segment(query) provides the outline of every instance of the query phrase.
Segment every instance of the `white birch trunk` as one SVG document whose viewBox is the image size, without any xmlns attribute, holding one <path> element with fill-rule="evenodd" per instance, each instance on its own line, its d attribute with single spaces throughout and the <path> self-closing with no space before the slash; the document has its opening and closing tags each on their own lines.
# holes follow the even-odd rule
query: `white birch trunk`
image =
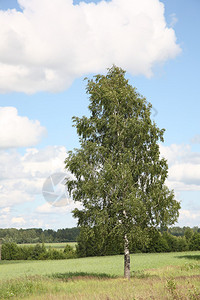
<svg viewBox="0 0 200 300">
<path fill-rule="evenodd" d="M 124 276 L 125 278 L 130 279 L 130 257 L 129 246 L 129 242 L 126 234 L 125 233 L 124 240 Z"/>
</svg>

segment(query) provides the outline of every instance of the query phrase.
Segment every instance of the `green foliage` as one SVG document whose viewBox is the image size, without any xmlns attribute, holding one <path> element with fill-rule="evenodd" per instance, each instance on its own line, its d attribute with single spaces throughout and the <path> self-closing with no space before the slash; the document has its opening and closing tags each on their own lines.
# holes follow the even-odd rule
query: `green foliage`
<svg viewBox="0 0 200 300">
<path fill-rule="evenodd" d="M 198 232 L 194 233 L 190 240 L 189 245 L 189 249 L 194 251 L 195 250 L 200 250 L 200 233 L 196 233 Z"/>
<path fill-rule="evenodd" d="M 89 108 L 91 117 L 73 117 L 74 125 L 77 130 L 81 147 L 70 152 L 65 161 L 67 169 L 73 174 L 75 179 L 67 181 L 68 191 L 73 195 L 73 200 L 82 202 L 83 210 L 74 209 L 74 217 L 78 219 L 78 224 L 83 228 L 80 235 L 77 251 L 84 256 L 93 255 L 104 255 L 109 252 L 113 253 L 116 243 L 119 237 L 119 251 L 121 251 L 121 243 L 128 239 L 130 248 L 139 249 L 136 245 L 140 244 L 141 252 L 146 247 L 142 232 L 148 237 L 148 230 L 158 226 L 164 227 L 175 223 L 178 217 L 178 211 L 181 205 L 174 198 L 174 193 L 165 186 L 168 168 L 166 160 L 160 157 L 159 147 L 158 143 L 163 141 L 164 130 L 158 128 L 155 122 L 151 122 L 151 104 L 132 87 L 125 78 L 125 72 L 120 68 L 113 66 L 106 75 L 96 75 L 93 80 L 88 80 L 86 91 L 90 98 Z M 115 244 L 110 244 L 109 239 Z"/>
<path fill-rule="evenodd" d="M 2 260 L 50 260 L 65 259 L 76 258 L 76 251 L 70 245 L 66 245 L 64 251 L 50 248 L 47 250 L 44 244 L 37 244 L 34 246 L 17 246 L 17 244 L 13 243 L 4 243 L 2 246 Z"/>
<path fill-rule="evenodd" d="M 4 243 L 2 246 L 2 252 L 1 254 L 2 260 L 17 260 L 21 258 L 20 255 L 19 247 L 14 243 Z"/>
<path fill-rule="evenodd" d="M 39 228 L 39 229 L 34 228 L 32 229 L 20 229 L 10 228 L 8 229 L 0 229 L 0 237 L 1 239 L 2 237 L 5 242 L 14 242 L 18 244 L 33 243 L 40 243 L 61 242 L 75 242 L 79 233 L 79 228 L 73 228 L 59 229 L 55 231 L 51 229 L 44 230 Z"/>
<path fill-rule="evenodd" d="M 76 258 L 77 256 L 76 252 L 73 247 L 68 244 L 67 244 L 64 249 L 64 253 L 67 258 L 69 259 L 70 258 Z"/>
<path fill-rule="evenodd" d="M 78 238 L 78 243 L 76 248 L 77 252 L 77 255 L 80 257 L 110 255 L 120 254 L 123 253 L 123 237 L 122 237 L 117 234 L 113 236 L 109 235 L 109 234 L 108 230 L 107 232 L 104 227 L 95 227 L 91 228 L 88 226 L 86 226 L 81 228 L 80 234 Z M 101 231 L 104 229 L 104 232 Z"/>
<path fill-rule="evenodd" d="M 132 236 L 130 236 L 130 253 L 142 253 L 177 252 L 181 252 L 191 250 L 196 250 L 200 249 L 200 240 L 195 239 L 196 243 L 196 247 L 188 242 L 184 236 L 174 236 L 166 232 L 162 234 L 156 229 L 149 231 L 143 231 L 137 230 L 139 231 Z M 96 228 L 82 227 L 80 233 L 78 240 L 77 249 L 77 253 L 78 257 L 99 256 L 119 254 L 123 254 L 123 237 L 115 235 L 114 236 L 108 235 L 105 231 L 103 236 L 99 233 L 95 232 Z M 190 241 L 194 243 L 194 238 Z"/>
<path fill-rule="evenodd" d="M 178 251 L 188 251 L 189 249 L 189 244 L 186 239 L 185 237 L 178 237 Z"/>
<path fill-rule="evenodd" d="M 179 236 L 174 236 L 169 233 L 165 232 L 162 234 L 159 232 L 154 231 L 150 238 L 150 242 L 147 248 L 146 247 L 146 252 L 179 252 L 186 251 L 189 249 L 189 245 L 187 242 L 187 241 L 183 235 L 183 237 Z"/>
<path fill-rule="evenodd" d="M 167 285 L 166 286 L 171 296 L 171 299 L 178 300 L 180 299 L 178 294 L 177 291 L 176 283 L 175 283 L 174 279 L 170 279 L 167 281 Z"/>
<path fill-rule="evenodd" d="M 37 260 L 41 258 L 46 252 L 46 249 L 43 243 L 41 246 L 40 244 L 36 244 L 36 245 L 30 248 L 30 256 L 27 258 L 30 259 Z"/>
<path fill-rule="evenodd" d="M 166 240 L 162 235 L 161 233 L 155 230 L 154 231 L 151 235 L 150 241 L 147 247 L 146 252 L 169 252 L 170 250 L 169 246 Z"/>
<path fill-rule="evenodd" d="M 190 228 L 186 228 L 184 232 L 184 235 L 188 243 L 190 241 L 194 233 L 194 231 Z"/>
</svg>

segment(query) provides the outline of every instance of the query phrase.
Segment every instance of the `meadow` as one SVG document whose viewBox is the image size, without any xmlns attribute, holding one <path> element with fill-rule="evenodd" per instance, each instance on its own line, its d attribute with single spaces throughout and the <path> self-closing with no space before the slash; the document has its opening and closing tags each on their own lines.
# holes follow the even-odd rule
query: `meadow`
<svg viewBox="0 0 200 300">
<path fill-rule="evenodd" d="M 100 299 L 104 300 L 115 299 L 123 300 L 162 299 L 200 299 L 200 251 L 196 252 L 157 253 L 147 254 L 131 254 L 131 266 L 132 272 L 130 281 L 123 279 L 123 255 L 100 257 L 93 257 L 74 259 L 50 261 L 0 261 L 0 299 L 84 299 Z"/>
<path fill-rule="evenodd" d="M 72 246 L 75 250 L 75 245 L 78 243 L 74 242 L 66 242 L 68 243 L 64 242 L 66 243 L 62 242 L 64 243 L 44 243 L 44 244 L 47 249 L 49 248 L 58 249 L 62 249 L 62 251 L 65 247 L 67 243 L 69 245 Z M 27 243 L 25 244 L 18 244 L 18 246 L 32 246 L 36 244 L 30 243 L 31 244 Z"/>
</svg>

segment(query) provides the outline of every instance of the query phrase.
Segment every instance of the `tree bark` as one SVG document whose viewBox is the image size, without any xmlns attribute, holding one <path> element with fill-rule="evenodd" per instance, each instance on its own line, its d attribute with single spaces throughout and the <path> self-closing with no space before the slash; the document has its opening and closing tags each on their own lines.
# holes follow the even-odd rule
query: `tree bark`
<svg viewBox="0 0 200 300">
<path fill-rule="evenodd" d="M 130 257 L 129 246 L 129 242 L 126 234 L 125 233 L 124 240 L 124 276 L 125 278 L 130 279 Z"/>
</svg>

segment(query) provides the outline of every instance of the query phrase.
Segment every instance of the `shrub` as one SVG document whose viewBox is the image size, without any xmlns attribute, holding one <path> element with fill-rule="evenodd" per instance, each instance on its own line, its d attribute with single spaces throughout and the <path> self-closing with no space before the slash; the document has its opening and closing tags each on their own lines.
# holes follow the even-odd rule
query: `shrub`
<svg viewBox="0 0 200 300">
<path fill-rule="evenodd" d="M 180 237 L 176 238 L 178 239 L 178 251 L 181 251 L 179 252 L 184 251 L 188 251 L 189 250 L 189 246 L 185 237 Z"/>
<path fill-rule="evenodd" d="M 47 250 L 43 243 L 42 245 L 39 244 L 34 245 L 36 246 L 19 246 L 18 247 L 16 243 L 4 243 L 2 246 L 2 260 L 49 260 L 64 259 L 75 258 L 77 257 L 76 252 L 70 245 L 66 245 L 64 251 L 50 248 Z"/>
<path fill-rule="evenodd" d="M 64 249 L 64 253 L 67 259 L 68 257 L 68 259 L 71 258 L 76 258 L 77 257 L 76 252 L 73 247 L 68 244 L 67 244 Z"/>
<path fill-rule="evenodd" d="M 193 251 L 200 250 L 200 233 L 194 233 L 194 234 L 191 239 L 189 243 L 189 249 Z"/>
<path fill-rule="evenodd" d="M 52 249 L 50 248 L 46 254 L 46 256 L 47 254 L 46 259 L 54 260 L 61 259 L 66 259 L 66 256 L 64 252 L 60 250 Z"/>
<path fill-rule="evenodd" d="M 19 248 L 16 243 L 10 242 L 12 243 L 4 243 L 2 246 L 2 260 L 16 260 L 20 259 L 20 252 Z"/>
<path fill-rule="evenodd" d="M 46 249 L 43 243 L 41 246 L 40 244 L 36 244 L 33 248 L 32 246 L 32 251 L 30 251 L 30 254 L 29 259 L 33 260 L 37 260 L 41 258 L 39 257 L 46 253 Z"/>
</svg>

